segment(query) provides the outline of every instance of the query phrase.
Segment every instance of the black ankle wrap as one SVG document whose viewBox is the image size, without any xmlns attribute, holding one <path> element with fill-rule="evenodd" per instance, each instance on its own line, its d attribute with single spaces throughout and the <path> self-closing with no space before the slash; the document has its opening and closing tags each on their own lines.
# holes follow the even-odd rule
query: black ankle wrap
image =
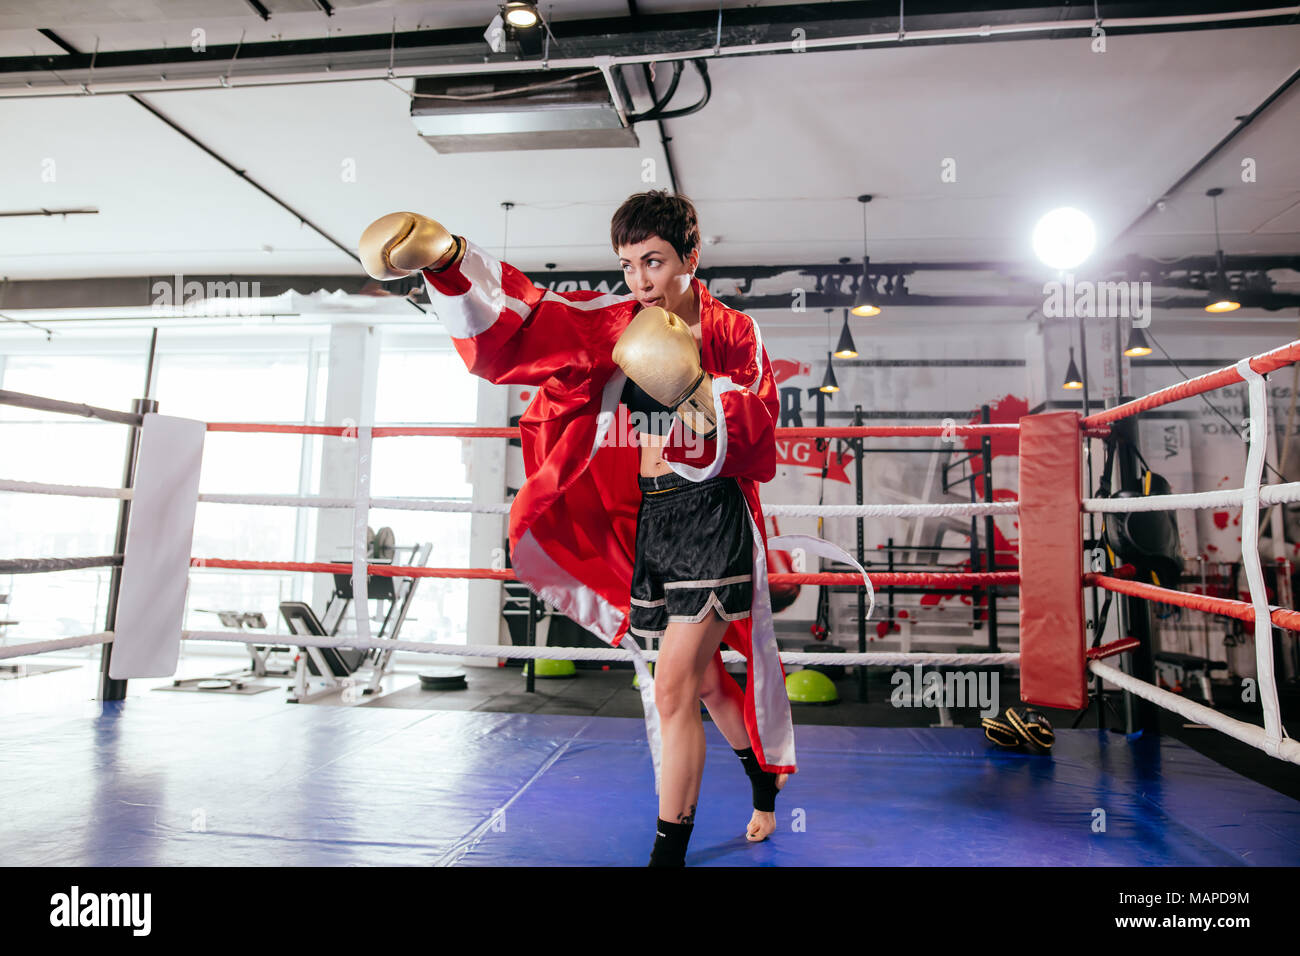
<svg viewBox="0 0 1300 956">
<path fill-rule="evenodd" d="M 656 839 L 648 867 L 685 867 L 684 858 L 694 824 L 668 822 L 657 818 Z"/>
<path fill-rule="evenodd" d="M 767 812 L 774 812 L 776 795 L 779 792 L 776 783 L 777 774 L 763 771 L 752 748 L 734 751 L 739 758 L 751 783 L 754 809 Z"/>
</svg>

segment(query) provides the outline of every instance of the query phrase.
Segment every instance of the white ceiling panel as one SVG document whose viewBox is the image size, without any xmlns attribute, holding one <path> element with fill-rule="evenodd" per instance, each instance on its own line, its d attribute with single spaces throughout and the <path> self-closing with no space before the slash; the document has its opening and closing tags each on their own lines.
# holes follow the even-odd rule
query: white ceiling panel
<svg viewBox="0 0 1300 956">
<path fill-rule="evenodd" d="M 1111 37 L 1105 54 L 1093 54 L 1086 40 L 1032 40 L 712 59 L 713 98 L 700 113 L 665 122 L 680 189 L 697 202 L 705 235 L 721 239 L 704 250 L 704 265 L 824 262 L 861 255 L 861 192 L 877 196 L 867 209 L 872 261 L 1025 260 L 1030 228 L 1039 214 L 1054 205 L 1077 205 L 1095 217 L 1104 251 L 1176 256 L 1214 250 L 1207 187 L 1221 184 L 1220 215 L 1228 252 L 1298 252 L 1300 94 L 1294 87 L 1152 215 L 1108 250 L 1104 248 L 1300 65 L 1300 25 Z M 656 123 L 639 123 L 640 148 L 439 155 L 417 137 L 409 117 L 408 82 L 374 81 L 149 94 L 147 101 L 326 232 L 352 248 L 367 222 L 396 208 L 423 211 L 499 254 L 506 230 L 502 201 L 516 203 L 509 217 L 509 257 L 524 269 L 614 267 L 607 231 L 611 212 L 630 193 L 670 183 Z M 0 274 L 15 279 L 172 273 L 357 273 L 355 261 L 124 95 L 66 98 L 0 99 L 0 211 L 95 206 L 95 216 L 0 218 Z M 418 14 L 427 4 L 374 4 L 349 11 L 353 17 Z M 694 102 L 701 87 L 689 68 L 673 106 Z M 494 4 L 450 3 L 444 13 L 463 17 Z M 1257 182 L 1240 182 L 1241 156 L 1257 160 Z M 944 159 L 956 161 L 956 182 L 940 181 Z M 576 14 L 625 4 L 565 4 Z M 87 47 L 85 23 L 76 25 L 78 46 Z M 642 3 L 648 14 L 674 5 Z M 658 178 L 643 181 L 647 159 Z"/>
</svg>

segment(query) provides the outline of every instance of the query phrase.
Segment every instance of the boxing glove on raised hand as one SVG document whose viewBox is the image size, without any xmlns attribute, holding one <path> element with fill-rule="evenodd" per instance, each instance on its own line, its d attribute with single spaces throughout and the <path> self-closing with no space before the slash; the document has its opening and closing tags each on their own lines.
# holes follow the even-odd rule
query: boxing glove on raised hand
<svg viewBox="0 0 1300 956">
<path fill-rule="evenodd" d="M 424 269 L 440 272 L 459 262 L 465 252 L 465 240 L 452 234 L 438 222 L 419 214 L 408 212 L 395 212 L 375 220 L 363 232 L 360 242 L 360 255 L 364 268 L 372 278 L 383 281 L 401 278 Z"/>
<path fill-rule="evenodd" d="M 698 349 L 690 329 L 680 317 L 658 306 L 644 309 L 635 315 L 616 343 L 613 352 L 613 360 L 643 391 L 664 406 L 674 409 L 687 427 L 705 438 L 716 436 L 716 414 L 712 392 L 712 377 L 702 370 Z"/>
</svg>

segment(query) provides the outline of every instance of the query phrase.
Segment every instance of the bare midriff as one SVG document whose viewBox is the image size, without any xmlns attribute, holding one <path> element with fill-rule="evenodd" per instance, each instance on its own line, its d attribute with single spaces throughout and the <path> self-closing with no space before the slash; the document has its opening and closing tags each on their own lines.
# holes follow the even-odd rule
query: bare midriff
<svg viewBox="0 0 1300 956">
<path fill-rule="evenodd" d="M 655 477 L 669 474 L 672 470 L 662 457 L 662 449 L 668 437 L 638 432 L 639 442 L 641 446 L 641 453 L 639 474 L 644 477 Z"/>
<path fill-rule="evenodd" d="M 641 447 L 641 452 L 639 474 L 644 477 L 654 477 L 670 474 L 672 470 L 662 456 L 662 449 L 667 442 L 667 436 L 637 432 L 638 440 Z M 698 321 L 690 327 L 698 347 L 701 345 L 701 336 L 700 325 Z"/>
</svg>

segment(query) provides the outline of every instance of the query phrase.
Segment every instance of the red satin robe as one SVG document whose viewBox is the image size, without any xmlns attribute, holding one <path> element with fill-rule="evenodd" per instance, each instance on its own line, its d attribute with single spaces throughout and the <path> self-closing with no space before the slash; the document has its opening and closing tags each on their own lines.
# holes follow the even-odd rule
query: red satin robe
<svg viewBox="0 0 1300 956">
<path fill-rule="evenodd" d="M 444 273 L 424 272 L 433 305 L 470 372 L 495 383 L 534 386 L 537 392 L 520 421 L 526 480 L 512 504 L 508 534 L 514 572 L 539 597 L 613 646 L 631 650 L 637 667 L 658 783 L 660 762 L 658 720 L 650 679 L 628 627 L 637 514 L 640 452 L 619 399 L 627 377 L 612 359 L 613 346 L 641 304 L 632 296 L 586 291 L 555 293 L 537 287 L 523 273 L 469 242 L 463 261 Z M 696 482 L 715 476 L 734 476 L 750 508 L 754 546 L 751 619 L 731 622 L 724 641 L 747 658 L 744 720 L 754 752 L 765 771 L 796 772 L 793 726 L 773 625 L 767 574 L 767 535 L 757 486 L 775 476 L 775 424 L 779 419 L 779 396 L 756 321 L 714 299 L 697 278 L 692 280 L 700 311 L 703 369 L 712 375 L 718 426 L 717 439 L 684 441 L 684 424 L 675 420 L 661 455 L 673 471 Z"/>
</svg>

